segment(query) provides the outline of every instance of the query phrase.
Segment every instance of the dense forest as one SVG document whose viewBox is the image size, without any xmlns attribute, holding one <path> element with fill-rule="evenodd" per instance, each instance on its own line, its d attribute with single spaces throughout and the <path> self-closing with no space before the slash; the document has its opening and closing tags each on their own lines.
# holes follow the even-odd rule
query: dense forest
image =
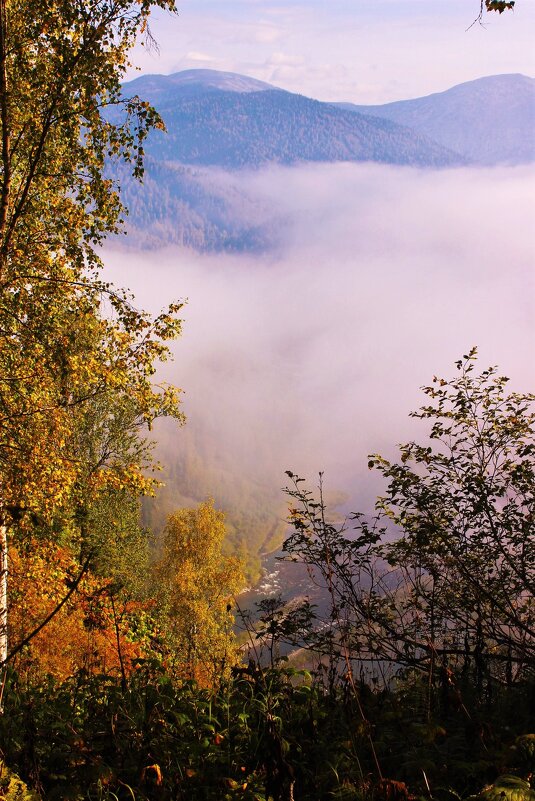
<svg viewBox="0 0 535 801">
<path fill-rule="evenodd" d="M 453 378 L 434 378 L 415 417 L 422 421 L 421 441 L 401 445 L 398 460 L 368 457 L 385 485 L 373 516 L 357 513 L 339 523 L 327 508 L 322 477 L 316 490 L 289 470 L 286 497 L 289 508 L 282 559 L 305 568 L 326 599 L 321 607 L 302 597 L 291 604 L 270 596 L 250 610 L 242 608 L 240 593 L 255 570 L 259 547 L 273 547 L 284 536 L 251 494 L 245 515 L 258 529 L 247 538 L 239 508 L 225 516 L 208 495 L 217 493 L 218 476 L 195 475 L 195 452 L 189 453 L 188 492 L 175 509 L 164 491 L 158 512 L 159 470 L 151 446 L 151 426 L 162 417 L 183 425 L 179 388 L 158 382 L 157 364 L 169 357 L 169 344 L 180 332 L 180 304 L 172 303 L 155 317 L 137 309 L 128 292 L 106 282 L 99 254 L 104 238 L 119 231 L 124 210 L 117 185 L 107 176 L 106 164 L 116 159 L 142 178 L 145 139 L 150 129 L 164 127 L 157 113 L 141 98 L 122 100 L 121 87 L 135 38 L 147 36 L 150 7 L 173 9 L 173 0 L 100 0 L 96 2 L 0 0 L 0 663 L 0 799 L 26 799 L 318 801 L 322 799 L 534 801 L 535 745 L 535 440 L 535 396 L 512 391 L 496 368 L 481 369 L 473 348 L 453 367 Z M 157 494 L 155 500 L 142 521 L 142 499 Z M 488 8 L 500 11 L 514 4 L 487 1 Z"/>
<path fill-rule="evenodd" d="M 245 167 L 256 168 L 267 163 L 293 164 L 305 161 L 369 161 L 430 166 L 460 165 L 466 162 L 463 158 L 429 139 L 392 121 L 363 115 L 297 95 L 276 90 L 265 90 L 257 92 L 240 93 L 223 91 L 198 97 L 173 98 L 173 104 L 159 103 L 168 128 L 181 134 L 167 136 L 163 134 L 152 137 L 147 148 L 149 154 L 193 165 L 218 165 L 228 168 Z M 235 119 L 240 119 L 239 129 L 235 125 Z"/>
</svg>

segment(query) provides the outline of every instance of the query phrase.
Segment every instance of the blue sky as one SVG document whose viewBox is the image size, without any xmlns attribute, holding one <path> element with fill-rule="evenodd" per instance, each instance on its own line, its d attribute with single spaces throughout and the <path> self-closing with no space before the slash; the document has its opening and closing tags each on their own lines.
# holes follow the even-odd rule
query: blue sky
<svg viewBox="0 0 535 801">
<path fill-rule="evenodd" d="M 186 0 L 178 0 L 179 16 L 160 12 L 154 16 L 150 27 L 160 47 L 159 54 L 137 47 L 132 61 L 144 73 L 169 73 L 190 68 L 210 68 L 240 72 L 319 99 L 377 103 L 427 94 L 484 75 L 510 72 L 535 73 L 535 0 L 518 0 L 515 13 L 485 14 L 485 26 L 475 25 L 467 30 L 478 13 L 478 0 L 327 0 Z"/>
</svg>

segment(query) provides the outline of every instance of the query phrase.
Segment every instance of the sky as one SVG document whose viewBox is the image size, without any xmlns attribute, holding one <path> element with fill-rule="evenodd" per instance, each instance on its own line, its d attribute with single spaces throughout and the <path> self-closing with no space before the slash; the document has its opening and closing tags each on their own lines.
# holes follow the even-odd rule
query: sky
<svg viewBox="0 0 535 801">
<path fill-rule="evenodd" d="M 502 14 L 486 13 L 482 24 L 472 24 L 478 13 L 480 0 L 316 0 L 178 0 L 178 16 L 159 11 L 152 17 L 151 30 L 160 51 L 137 45 L 131 62 L 143 73 L 169 73 L 192 68 L 208 68 L 242 73 L 317 99 L 361 103 L 380 103 L 425 95 L 484 75 L 517 72 L 533 76 L 535 72 L 535 49 L 532 42 L 535 29 L 535 0 L 517 0 L 515 11 Z M 126 77 L 131 78 L 140 72 L 131 69 Z"/>
</svg>

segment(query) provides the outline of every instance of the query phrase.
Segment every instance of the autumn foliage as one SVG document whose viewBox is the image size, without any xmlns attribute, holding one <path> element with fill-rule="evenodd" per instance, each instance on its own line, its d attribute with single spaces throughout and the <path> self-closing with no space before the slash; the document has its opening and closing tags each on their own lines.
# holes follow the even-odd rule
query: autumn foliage
<svg viewBox="0 0 535 801">
<path fill-rule="evenodd" d="M 214 508 L 213 501 L 207 501 L 194 509 L 182 509 L 170 516 L 166 527 L 163 554 L 155 569 L 157 582 L 156 596 L 164 625 L 170 635 L 173 651 L 170 663 L 180 676 L 194 679 L 205 686 L 212 686 L 228 674 L 230 669 L 239 659 L 233 632 L 233 617 L 234 597 L 243 587 L 244 580 L 242 566 L 237 558 L 223 555 L 222 549 L 225 536 L 224 514 Z"/>
<path fill-rule="evenodd" d="M 424 390 L 430 402 L 416 416 L 434 422 L 429 439 L 440 447 L 410 443 L 401 447 L 400 464 L 372 456 L 371 461 L 388 483 L 374 522 L 357 513 L 351 537 L 328 522 L 325 507 L 290 472 L 293 533 L 286 542 L 287 556 L 304 561 L 315 580 L 323 580 L 330 606 L 324 620 L 309 602 L 299 609 L 269 598 L 250 627 L 251 657 L 245 665 L 234 634 L 233 603 L 244 582 L 241 560 L 225 552 L 225 515 L 210 501 L 171 514 L 159 544 L 140 524 L 140 496 L 156 490 L 150 439 L 151 423 L 164 415 L 183 423 L 179 390 L 155 379 L 157 363 L 170 357 L 169 342 L 180 333 L 179 301 L 154 317 L 136 308 L 130 295 L 101 280 L 99 247 L 107 235 L 119 231 L 123 212 L 117 187 L 105 176 L 107 159 L 125 160 L 136 178 L 142 175 L 145 136 L 162 121 L 145 101 L 120 96 L 130 49 L 138 35 L 147 35 L 151 8 L 174 9 L 173 0 L 0 0 L 0 797 L 113 801 L 324 801 L 410 801 L 415 798 L 449 801 L 480 792 L 479 800 L 533 801 L 534 747 L 529 728 L 535 716 L 533 599 L 535 464 L 533 396 L 503 393 L 507 381 L 490 369 L 475 377 L 471 350 L 454 381 L 436 380 Z M 300 647 L 301 670 L 279 657 L 278 643 Z M 489 0 L 480 9 L 503 11 L 514 3 Z M 259 654 L 267 633 L 272 647 L 269 667 Z M 105 110 L 111 105 L 120 114 L 115 123 Z M 395 525 L 401 536 L 392 539 L 387 525 Z"/>
<path fill-rule="evenodd" d="M 119 595 L 115 599 L 112 579 L 103 579 L 88 572 L 81 579 L 76 591 L 62 608 L 16 657 L 14 663 L 17 670 L 37 678 L 44 674 L 63 680 L 82 670 L 88 673 L 102 673 L 120 676 L 123 668 L 127 675 L 131 673 L 133 661 L 145 655 L 148 649 L 143 637 L 133 636 L 132 623 L 146 612 L 146 606 L 137 601 L 127 601 Z M 80 564 L 67 547 L 32 540 L 17 549 L 11 548 L 10 639 L 15 643 L 22 642 L 59 604 L 80 572 Z"/>
</svg>

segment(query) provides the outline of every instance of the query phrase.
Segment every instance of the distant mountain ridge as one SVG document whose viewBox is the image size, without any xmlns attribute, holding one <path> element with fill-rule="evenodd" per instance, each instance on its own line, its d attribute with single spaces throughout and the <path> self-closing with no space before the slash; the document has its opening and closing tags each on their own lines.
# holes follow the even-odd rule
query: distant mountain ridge
<svg viewBox="0 0 535 801">
<path fill-rule="evenodd" d="M 151 94 L 153 104 L 157 102 L 162 104 L 160 111 L 164 111 L 166 106 L 180 98 L 213 92 L 222 91 L 245 93 L 277 89 L 272 85 L 253 78 L 235 73 L 205 69 L 191 69 L 168 75 L 151 74 L 141 76 L 124 84 L 124 88 L 130 94 L 137 94 L 141 97 Z"/>
<path fill-rule="evenodd" d="M 334 105 L 354 112 L 392 121 L 417 131 L 444 146 L 464 156 L 472 162 L 485 165 L 529 163 L 535 161 L 535 79 L 519 74 L 506 74 L 480 78 L 425 97 L 374 106 L 345 103 Z"/>
<path fill-rule="evenodd" d="M 221 170 L 233 173 L 275 164 L 291 165 L 315 162 L 370 162 L 426 168 L 444 168 L 474 164 L 524 163 L 535 160 L 535 80 L 517 75 L 493 76 L 472 81 L 430 96 L 378 106 L 326 103 L 295 94 L 246 76 L 211 70 L 189 70 L 171 75 L 145 75 L 123 85 L 124 97 L 138 95 L 153 104 L 166 123 L 167 133 L 152 131 L 145 144 L 146 166 L 144 185 L 134 182 L 123 168 L 115 169 L 129 213 L 130 245 L 148 247 L 174 243 L 200 250 L 254 251 L 269 248 L 274 236 L 274 215 L 259 207 L 257 200 L 248 196 L 243 184 L 221 180 Z"/>
<path fill-rule="evenodd" d="M 166 123 L 167 133 L 154 132 L 149 138 L 146 150 L 153 158 L 179 161 L 183 164 L 223 167 L 227 169 L 255 168 L 268 163 L 292 164 L 302 162 L 368 161 L 438 167 L 458 165 L 465 162 L 464 158 L 392 121 L 364 115 L 284 91 L 243 76 L 204 70 L 190 71 L 169 76 L 152 76 L 142 77 L 124 86 L 124 94 L 138 93 L 154 105 Z"/>
</svg>

